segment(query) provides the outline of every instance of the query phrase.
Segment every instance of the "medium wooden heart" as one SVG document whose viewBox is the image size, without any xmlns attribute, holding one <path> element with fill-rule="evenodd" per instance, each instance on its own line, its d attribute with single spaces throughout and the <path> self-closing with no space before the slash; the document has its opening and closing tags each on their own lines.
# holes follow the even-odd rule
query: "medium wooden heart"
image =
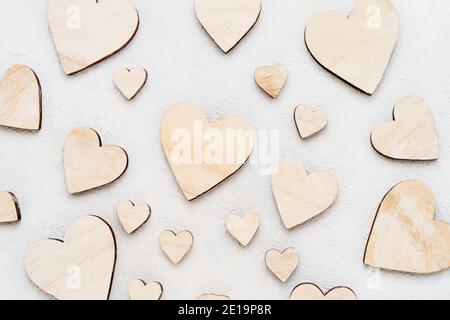
<svg viewBox="0 0 450 320">
<path fill-rule="evenodd" d="M 258 229 L 260 223 L 258 215 L 255 213 L 249 213 L 242 217 L 235 215 L 229 215 L 226 219 L 226 227 L 229 233 L 243 246 L 247 246 L 250 242 L 254 236 Z"/>
<path fill-rule="evenodd" d="M 197 17 L 204 28 L 218 46 L 226 53 L 230 51 L 247 33 L 253 26 L 259 17 L 261 9 L 261 0 L 195 0 L 195 8 Z"/>
<path fill-rule="evenodd" d="M 377 125 L 372 132 L 371 137 L 372 146 L 381 154 L 394 159 L 411 160 L 434 160 L 439 158 L 439 151 L 437 134 L 434 119 L 431 110 L 422 98 L 411 96 L 401 98 L 394 108 L 393 113 L 394 121 L 386 122 Z"/>
<path fill-rule="evenodd" d="M 450 267 L 450 223 L 435 220 L 435 201 L 432 193 L 427 186 L 417 180 L 408 180 L 400 183 L 393 187 L 384 197 L 378 209 L 367 243 L 364 258 L 364 263 L 374 267 L 411 273 L 426 274 L 440 271 Z"/>
<path fill-rule="evenodd" d="M 323 212 L 330 207 L 337 197 L 339 188 L 335 177 L 327 172 L 320 172 L 308 175 L 306 169 L 298 162 L 291 159 L 280 162 L 272 177 L 272 189 L 282 221 L 286 228 L 290 229 L 305 222 Z"/>
<path fill-rule="evenodd" d="M 253 147 L 253 130 L 245 121 L 234 117 L 222 117 L 211 123 L 208 120 L 200 109 L 189 103 L 179 103 L 171 107 L 165 114 L 161 126 L 161 138 L 163 149 L 177 181 L 186 198 L 191 201 L 211 189 L 241 168 L 248 158 Z"/>
<path fill-rule="evenodd" d="M 231 300 L 231 298 L 229 296 L 221 294 L 210 293 L 206 293 L 201 295 L 200 295 L 197 300 L 220 300 L 222 301 L 227 300 Z"/>
<path fill-rule="evenodd" d="M 21 219 L 20 210 L 17 201 L 15 197 L 12 193 L 8 192 L 0 192 L 0 223 L 10 223 L 19 221 Z"/>
<path fill-rule="evenodd" d="M 95 64 L 121 50 L 132 40 L 139 26 L 139 19 L 138 14 L 131 0 L 110 0 L 106 1 L 90 0 L 48 0 L 48 21 L 60 62 L 65 73 L 69 75 L 79 72 Z"/>
<path fill-rule="evenodd" d="M 397 41 L 399 30 L 399 23 L 397 14 L 390 0 L 357 0 L 354 8 L 348 19 L 335 11 L 326 11 L 315 16 L 308 24 L 305 31 L 305 42 L 309 51 L 319 64 L 345 81 L 367 94 L 373 94 L 381 80 L 389 62 Z"/>
<path fill-rule="evenodd" d="M 100 218 L 95 216 L 84 216 L 71 223 L 65 234 L 64 241 L 49 239 L 34 242 L 27 249 L 25 255 L 25 269 L 27 274 L 37 287 L 59 300 L 104 300 L 108 299 L 112 282 L 116 256 L 116 245 L 114 235 L 108 224 Z"/>
<path fill-rule="evenodd" d="M 160 300 L 163 293 L 163 288 L 160 283 L 155 281 L 146 283 L 143 280 L 137 279 L 131 281 L 128 286 L 128 291 L 130 300 Z"/>
<path fill-rule="evenodd" d="M 122 148 L 115 146 L 102 146 L 100 137 L 94 129 L 81 127 L 71 131 L 66 139 L 64 147 L 64 163 L 67 189 L 70 194 L 76 194 L 108 184 L 118 179 L 125 171 L 128 165 L 128 157 L 126 153 Z"/>
<path fill-rule="evenodd" d="M 147 204 L 143 203 L 144 204 L 134 205 L 131 201 L 125 200 L 121 200 L 117 206 L 117 212 L 118 218 L 125 231 L 129 234 L 131 234 L 141 227 L 141 226 L 147 222 L 151 214 L 151 208 Z"/>
<path fill-rule="evenodd" d="M 278 96 L 281 90 L 285 84 L 288 75 L 288 71 L 286 66 L 281 64 L 277 64 L 272 66 L 261 66 L 256 69 L 254 76 L 255 80 L 259 87 L 272 97 L 274 98 Z"/>
<path fill-rule="evenodd" d="M 173 263 L 175 264 L 179 263 L 182 259 L 188 252 L 191 248 L 193 243 L 193 236 L 191 232 L 187 231 L 182 231 L 177 234 L 170 230 L 166 230 L 161 233 L 160 238 L 160 246 L 162 250 Z"/>
<path fill-rule="evenodd" d="M 290 296 L 290 300 L 357 300 L 356 294 L 348 287 L 336 287 L 330 290 L 324 294 L 320 288 L 314 284 L 310 283 L 302 283 L 295 287 Z"/>
<path fill-rule="evenodd" d="M 272 249 L 266 252 L 265 257 L 265 261 L 267 266 L 277 278 L 283 282 L 286 282 L 298 266 L 299 258 L 297 251 L 293 248 L 288 248 L 281 252 L 276 249 Z"/>
<path fill-rule="evenodd" d="M 124 68 L 113 71 L 113 79 L 115 84 L 120 91 L 128 100 L 132 100 L 143 87 L 147 80 L 148 75 L 146 70 L 143 68 L 135 68 L 131 69 Z"/>
<path fill-rule="evenodd" d="M 41 127 L 41 117 L 42 105 L 41 88 L 39 80 L 34 72 L 29 67 L 22 65 L 15 65 L 7 70 L 0 84 L 0 126 L 28 130 L 39 130 Z"/>
<path fill-rule="evenodd" d="M 296 125 L 298 131 L 301 138 L 305 139 L 317 133 L 323 129 L 327 124 L 328 118 L 326 113 L 320 111 L 316 111 L 311 108 L 307 106 L 300 105 L 295 108 L 294 114 L 294 118 Z"/>
</svg>

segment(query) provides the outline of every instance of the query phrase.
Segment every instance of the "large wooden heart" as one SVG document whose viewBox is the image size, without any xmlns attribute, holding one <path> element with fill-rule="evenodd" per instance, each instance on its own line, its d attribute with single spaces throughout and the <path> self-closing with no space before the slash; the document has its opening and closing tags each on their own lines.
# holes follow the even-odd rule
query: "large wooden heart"
<svg viewBox="0 0 450 320">
<path fill-rule="evenodd" d="M 291 293 L 290 300 L 357 300 L 357 296 L 350 288 L 346 287 L 337 287 L 333 288 L 324 294 L 321 289 L 314 284 L 310 283 L 302 283 L 295 287 Z"/>
<path fill-rule="evenodd" d="M 48 0 L 48 15 L 49 25 L 60 61 L 64 72 L 69 75 L 76 73 L 112 55 L 126 46 L 134 36 L 139 26 L 139 19 L 138 14 L 131 0 Z"/>
<path fill-rule="evenodd" d="M 351 14 L 347 18 L 336 12 L 328 11 L 316 15 L 308 24 L 305 31 L 305 43 L 312 56 L 326 69 L 367 94 L 373 94 L 381 80 L 386 69 L 398 38 L 399 28 L 398 16 L 390 0 L 358 0 Z"/>
<path fill-rule="evenodd" d="M 71 223 L 65 234 L 64 241 L 49 239 L 34 242 L 27 249 L 25 255 L 25 269 L 28 276 L 39 288 L 57 299 L 64 300 L 104 300 L 108 299 L 114 271 L 116 255 L 116 244 L 112 230 L 107 223 L 97 216 L 84 216 Z"/>
<path fill-rule="evenodd" d="M 395 186 L 387 193 L 378 209 L 366 247 L 364 263 L 371 266 L 391 270 L 423 274 L 441 271 L 450 267 L 450 224 L 442 221 L 435 221 L 435 202 L 432 192 L 421 182 L 412 180 L 402 182 Z"/>
<path fill-rule="evenodd" d="M 222 117 L 211 123 L 208 120 L 200 109 L 189 103 L 178 103 L 169 109 L 164 115 L 161 126 L 161 138 L 163 149 L 177 181 L 186 198 L 191 201 L 211 189 L 241 168 L 250 155 L 253 145 L 253 131 L 245 121 L 234 117 Z"/>
</svg>

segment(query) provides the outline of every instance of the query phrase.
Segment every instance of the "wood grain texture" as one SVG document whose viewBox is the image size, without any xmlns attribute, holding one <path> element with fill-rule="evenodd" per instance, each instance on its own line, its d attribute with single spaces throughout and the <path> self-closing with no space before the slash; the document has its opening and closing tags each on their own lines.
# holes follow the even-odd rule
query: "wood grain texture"
<svg viewBox="0 0 450 320">
<path fill-rule="evenodd" d="M 217 45 L 221 48 L 223 52 L 228 53 L 247 33 L 251 29 L 258 19 L 261 9 L 261 0 L 195 0 L 195 9 L 197 17 L 201 24 Z"/>
<path fill-rule="evenodd" d="M 32 69 L 24 65 L 13 65 L 5 74 L 0 84 L 0 126 L 35 131 L 40 130 L 41 126 L 42 100 L 40 81 Z"/>
<path fill-rule="evenodd" d="M 301 283 L 293 289 L 290 296 L 290 300 L 357 300 L 357 296 L 350 288 L 341 286 L 333 288 L 325 293 L 317 286 L 311 283 Z"/>
<path fill-rule="evenodd" d="M 133 38 L 139 26 L 139 16 L 131 0 L 110 0 L 106 1 L 88 0 L 48 0 L 48 16 L 49 26 L 61 65 L 66 74 L 71 75 L 87 68 L 116 53 L 127 45 Z"/>
<path fill-rule="evenodd" d="M 207 293 L 200 295 L 197 300 L 221 300 L 219 301 L 231 300 L 231 298 L 229 296 L 221 294 L 210 293 Z"/>
<path fill-rule="evenodd" d="M 256 69 L 254 74 L 254 78 L 259 87 L 272 97 L 275 98 L 277 97 L 284 86 L 286 82 L 288 74 L 288 70 L 286 66 L 282 64 L 276 64 L 272 66 L 261 66 Z"/>
<path fill-rule="evenodd" d="M 321 111 L 316 111 L 309 107 L 308 106 L 298 105 L 294 112 L 294 120 L 296 124 L 297 129 L 301 138 L 305 139 L 319 132 L 326 126 L 328 121 L 328 117 L 326 113 Z"/>
<path fill-rule="evenodd" d="M 439 158 L 439 150 L 437 133 L 434 119 L 431 110 L 422 98 L 411 96 L 401 98 L 394 108 L 393 113 L 393 117 L 394 121 L 384 122 L 376 126 L 373 130 L 371 136 L 371 142 L 373 147 L 381 154 L 393 159 L 408 160 L 435 160 Z"/>
<path fill-rule="evenodd" d="M 364 258 L 364 263 L 371 266 L 391 270 L 421 274 L 435 273 L 450 267 L 450 226 L 448 222 L 434 220 L 436 207 L 435 201 L 432 193 L 426 185 L 417 180 L 408 180 L 398 184 L 389 191 L 383 199 L 378 209 L 367 243 Z"/>
<path fill-rule="evenodd" d="M 327 172 L 320 172 L 308 174 L 306 170 L 298 161 L 292 160 L 284 160 L 279 163 L 272 176 L 272 188 L 280 216 L 285 227 L 290 229 L 303 223 L 323 212 L 330 207 L 337 197 L 339 189 L 338 184 L 334 176 Z"/>
<path fill-rule="evenodd" d="M 174 264 L 178 264 L 189 251 L 193 244 L 193 236 L 191 232 L 185 230 L 180 232 L 177 234 L 170 230 L 166 230 L 161 233 L 160 238 L 160 246 L 162 250 L 167 256 Z"/>
<path fill-rule="evenodd" d="M 390 0 L 357 0 L 354 8 L 348 18 L 334 11 L 326 11 L 318 14 L 309 22 L 305 30 L 305 42 L 309 51 L 319 64 L 345 81 L 369 95 L 374 93 L 382 78 L 394 49 L 397 41 L 399 30 L 399 23 L 397 13 Z"/>
<path fill-rule="evenodd" d="M 114 235 L 108 224 L 100 218 L 95 216 L 83 216 L 72 222 L 67 230 L 63 241 L 52 239 L 41 240 L 33 243 L 26 249 L 25 258 L 25 269 L 28 276 L 37 287 L 57 299 L 64 300 L 104 300 L 108 299 L 114 271 L 116 256 L 116 245 Z"/>
<path fill-rule="evenodd" d="M 163 293 L 163 288 L 161 283 L 154 281 L 146 283 L 143 280 L 137 279 L 130 281 L 128 288 L 128 292 L 130 300 L 147 300 L 149 301 L 160 300 Z"/>
<path fill-rule="evenodd" d="M 131 234 L 137 230 L 147 222 L 150 217 L 151 213 L 151 209 L 149 205 L 144 203 L 135 205 L 133 202 L 126 200 L 120 200 L 117 206 L 117 215 L 120 222 L 125 231 L 129 234 Z"/>
<path fill-rule="evenodd" d="M 66 139 L 64 147 L 64 163 L 67 189 L 70 194 L 75 194 L 100 187 L 110 183 L 118 179 L 125 171 L 128 165 L 128 157 L 125 151 L 120 147 L 108 145 L 102 146 L 101 140 L 98 134 L 93 129 L 81 127 L 73 130 L 69 134 Z"/>
<path fill-rule="evenodd" d="M 259 216 L 255 213 L 249 213 L 242 217 L 235 215 L 230 215 L 226 217 L 226 228 L 230 235 L 234 237 L 242 246 L 247 246 L 253 238 L 255 234 L 258 230 L 260 223 Z"/>
<path fill-rule="evenodd" d="M 293 248 L 288 248 L 281 252 L 275 249 L 268 250 L 265 255 L 265 261 L 267 266 L 270 270 L 280 281 L 285 282 L 288 280 L 297 267 L 299 262 L 299 257 L 297 251 Z"/>
<path fill-rule="evenodd" d="M 0 223 L 11 223 L 19 221 L 21 218 L 20 210 L 18 204 L 16 197 L 12 193 L 4 191 L 0 191 Z"/>
<path fill-rule="evenodd" d="M 126 68 L 122 68 L 114 71 L 113 74 L 113 80 L 116 86 L 123 95 L 125 97 L 129 100 L 132 100 L 143 87 L 147 80 L 148 76 L 147 71 L 143 68 L 134 68 L 130 69 Z"/>
</svg>

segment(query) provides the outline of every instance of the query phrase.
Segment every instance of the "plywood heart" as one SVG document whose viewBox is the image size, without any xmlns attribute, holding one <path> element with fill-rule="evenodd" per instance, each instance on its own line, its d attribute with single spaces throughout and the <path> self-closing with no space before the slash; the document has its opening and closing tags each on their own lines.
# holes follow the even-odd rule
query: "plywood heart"
<svg viewBox="0 0 450 320">
<path fill-rule="evenodd" d="M 297 251 L 293 248 L 288 248 L 281 252 L 276 249 L 272 249 L 266 252 L 265 257 L 265 261 L 267 266 L 278 279 L 283 282 L 286 282 L 298 266 L 299 258 Z"/>
<path fill-rule="evenodd" d="M 178 233 L 178 234 L 170 230 L 166 230 L 161 233 L 160 238 L 160 245 L 161 249 L 174 264 L 179 263 L 188 252 L 191 248 L 193 243 L 193 236 L 191 232 L 185 230 Z"/>
<path fill-rule="evenodd" d="M 310 283 L 302 283 L 295 287 L 292 292 L 290 296 L 290 300 L 357 300 L 356 294 L 350 288 L 346 287 L 336 287 L 329 290 L 328 292 L 324 293 L 322 291 L 319 287 L 314 284 Z"/>
<path fill-rule="evenodd" d="M 141 227 L 142 225 L 146 223 L 149 218 L 151 213 L 151 209 L 148 205 L 144 203 L 136 205 L 130 201 L 126 200 L 121 200 L 117 206 L 117 215 L 119 220 L 125 231 L 129 234 L 131 234 Z"/>
<path fill-rule="evenodd" d="M 273 98 L 277 97 L 287 81 L 288 71 L 286 66 L 282 64 L 277 64 L 272 66 L 262 66 L 258 67 L 255 71 L 254 77 L 257 84 L 262 89 Z"/>
<path fill-rule="evenodd" d="M 242 217 L 235 215 L 230 215 L 226 217 L 226 228 L 231 235 L 243 246 L 247 246 L 253 238 L 259 227 L 260 222 L 257 213 L 249 213 Z"/>
<path fill-rule="evenodd" d="M 323 129 L 327 124 L 328 118 L 326 113 L 320 111 L 316 111 L 311 108 L 307 106 L 300 105 L 295 108 L 294 114 L 294 120 L 296 124 L 297 129 L 301 138 L 305 139 L 317 133 Z"/>
<path fill-rule="evenodd" d="M 128 288 L 128 292 L 130 300 L 159 300 L 163 293 L 163 288 L 161 283 L 153 281 L 146 283 L 142 280 L 138 279 L 130 281 Z"/>
<path fill-rule="evenodd" d="M 0 223 L 10 223 L 19 221 L 21 218 L 20 210 L 15 196 L 11 192 L 0 191 Z"/>
<path fill-rule="evenodd" d="M 147 80 L 148 76 L 147 71 L 143 68 L 135 68 L 131 69 L 125 68 L 114 70 L 113 75 L 113 79 L 115 84 L 120 91 L 128 100 L 132 100 L 143 87 Z"/>
</svg>

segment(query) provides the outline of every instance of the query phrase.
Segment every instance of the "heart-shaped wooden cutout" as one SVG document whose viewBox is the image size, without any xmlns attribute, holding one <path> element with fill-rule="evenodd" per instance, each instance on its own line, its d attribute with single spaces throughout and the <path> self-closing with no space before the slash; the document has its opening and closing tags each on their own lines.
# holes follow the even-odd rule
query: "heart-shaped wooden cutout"
<svg viewBox="0 0 450 320">
<path fill-rule="evenodd" d="M 258 215 L 255 213 L 249 213 L 242 217 L 235 215 L 229 215 L 226 219 L 226 227 L 229 233 L 243 246 L 247 246 L 253 238 L 259 227 L 260 221 Z"/>
<path fill-rule="evenodd" d="M 394 121 L 386 122 L 377 125 L 372 132 L 371 137 L 372 146 L 381 154 L 393 159 L 410 160 L 434 160 L 439 158 L 439 151 L 438 140 L 435 123 L 431 110 L 423 99 L 412 96 L 408 96 L 400 99 L 398 103 L 394 106 L 393 115 Z"/>
<path fill-rule="evenodd" d="M 337 197 L 339 188 L 335 177 L 327 172 L 319 172 L 312 174 L 308 174 L 304 167 L 298 161 L 290 160 L 286 160 L 280 162 L 272 177 L 272 188 L 279 212 L 284 225 L 288 230 L 305 222 L 323 212 L 330 207 Z"/>
<path fill-rule="evenodd" d="M 345 81 L 367 94 L 373 94 L 381 80 L 389 62 L 397 41 L 399 30 L 398 16 L 390 0 L 357 0 L 354 8 L 348 19 L 335 11 L 325 11 L 315 16 L 308 24 L 305 31 L 305 42 L 309 51 L 319 64 Z"/>
<path fill-rule="evenodd" d="M 142 280 L 136 279 L 130 282 L 128 286 L 128 291 L 130 300 L 160 300 L 163 293 L 163 288 L 161 283 L 153 281 L 146 283 Z"/>
<path fill-rule="evenodd" d="M 204 28 L 218 46 L 227 54 L 247 33 L 251 29 L 258 19 L 261 11 L 261 0 L 195 0 L 195 8 L 197 17 Z"/>
<path fill-rule="evenodd" d="M 211 123 L 208 120 L 200 109 L 189 103 L 179 103 L 171 107 L 165 114 L 161 126 L 161 138 L 163 149 L 177 181 L 186 198 L 192 200 L 207 192 L 241 168 L 248 158 L 253 147 L 253 130 L 245 121 L 234 117 L 222 117 Z"/>
<path fill-rule="evenodd" d="M 295 287 L 291 293 L 290 300 L 357 300 L 357 296 L 350 288 L 346 287 L 336 287 L 330 290 L 324 294 L 320 288 L 314 284 L 310 283 L 302 283 Z"/>
<path fill-rule="evenodd" d="M 147 80 L 148 76 L 147 71 L 143 68 L 134 68 L 132 69 L 123 68 L 113 71 L 113 79 L 115 84 L 120 91 L 128 100 L 132 100 L 143 87 Z"/>
<path fill-rule="evenodd" d="M 52 239 L 36 241 L 27 248 L 25 255 L 25 269 L 27 274 L 37 287 L 59 300 L 104 300 L 108 299 L 114 271 L 116 255 L 116 245 L 114 235 L 109 225 L 99 217 L 93 216 L 84 216 L 73 221 L 67 230 L 63 241 Z"/>
<path fill-rule="evenodd" d="M 261 66 L 257 68 L 254 74 L 254 78 L 259 87 L 272 97 L 274 98 L 278 96 L 281 90 L 285 84 L 287 79 L 288 73 L 287 67 L 282 64 L 277 64 L 272 66 Z"/>
<path fill-rule="evenodd" d="M 296 125 L 298 131 L 301 138 L 305 139 L 317 133 L 323 129 L 327 124 L 328 118 L 326 113 L 321 111 L 316 111 L 311 108 L 307 106 L 300 105 L 295 108 L 294 114 L 294 118 Z"/>
<path fill-rule="evenodd" d="M 210 293 L 207 293 L 200 295 L 197 300 L 221 300 L 219 301 L 231 300 L 231 298 L 229 296 L 221 294 Z"/>
<path fill-rule="evenodd" d="M 286 282 L 295 270 L 299 262 L 299 257 L 297 251 L 293 248 L 288 248 L 281 252 L 276 249 L 272 249 L 266 252 L 265 257 L 265 261 L 267 266 L 278 279 L 283 282 Z"/>
<path fill-rule="evenodd" d="M 160 238 L 160 246 L 162 250 L 173 263 L 175 264 L 179 263 L 188 252 L 191 248 L 193 243 L 193 236 L 191 232 L 185 230 L 180 232 L 177 234 L 170 230 L 166 230 L 161 233 Z"/>
<path fill-rule="evenodd" d="M 141 226 L 147 222 L 151 214 L 151 210 L 150 206 L 144 203 L 142 204 L 134 205 L 131 201 L 125 200 L 121 200 L 117 206 L 117 212 L 118 218 L 125 231 L 129 234 L 131 234 L 141 227 Z"/>
<path fill-rule="evenodd" d="M 48 0 L 48 21 L 60 62 L 65 73 L 69 75 L 79 72 L 95 64 L 121 50 L 131 41 L 137 31 L 139 24 L 138 14 L 131 0 Z"/>
<path fill-rule="evenodd" d="M 7 70 L 0 84 L 0 126 L 28 130 L 39 130 L 41 126 L 42 99 L 41 94 L 41 88 L 39 80 L 33 70 L 26 66 L 22 65 L 15 65 Z"/>
<path fill-rule="evenodd" d="M 17 201 L 15 197 L 12 193 L 4 191 L 0 192 L 0 223 L 10 223 L 19 221 L 21 219 L 20 210 Z"/>
<path fill-rule="evenodd" d="M 364 263 L 374 267 L 411 273 L 426 274 L 440 271 L 450 267 L 450 223 L 435 220 L 435 201 L 432 193 L 427 186 L 417 180 L 409 180 L 400 183 L 393 187 L 384 197 L 378 209 L 365 250 Z"/>
</svg>

